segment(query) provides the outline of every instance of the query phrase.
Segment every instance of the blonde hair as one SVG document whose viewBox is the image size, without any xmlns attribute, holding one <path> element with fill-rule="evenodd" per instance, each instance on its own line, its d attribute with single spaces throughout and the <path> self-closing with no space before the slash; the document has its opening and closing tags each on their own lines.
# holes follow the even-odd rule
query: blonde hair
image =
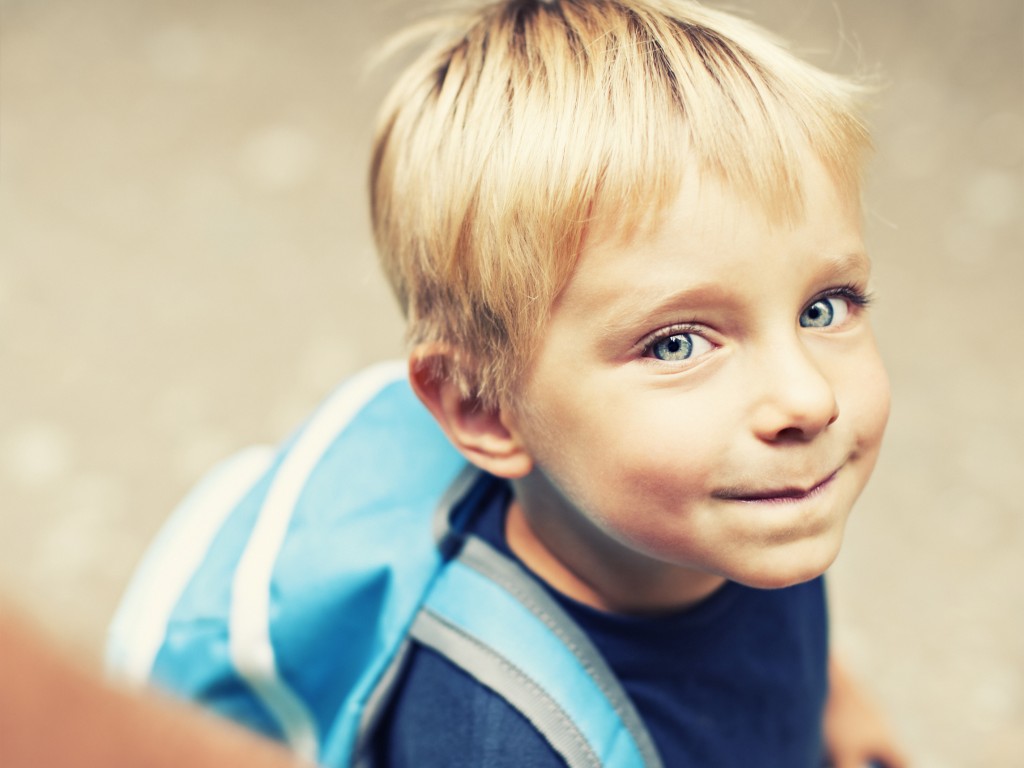
<svg viewBox="0 0 1024 768">
<path fill-rule="evenodd" d="M 799 215 L 802 204 L 799 156 L 810 147 L 842 189 L 857 193 L 868 134 L 858 115 L 859 86 L 802 62 L 752 23 L 686 0 L 507 0 L 446 21 L 434 41 L 397 82 L 381 110 L 371 170 L 372 215 L 381 261 L 408 320 L 410 343 L 437 342 L 453 350 L 460 363 L 435 373 L 451 377 L 487 408 L 513 396 L 518 379 L 527 368 L 553 302 L 572 274 L 590 222 L 614 219 L 625 231 L 649 223 L 674 198 L 687 162 L 756 198 L 775 220 Z"/>
</svg>

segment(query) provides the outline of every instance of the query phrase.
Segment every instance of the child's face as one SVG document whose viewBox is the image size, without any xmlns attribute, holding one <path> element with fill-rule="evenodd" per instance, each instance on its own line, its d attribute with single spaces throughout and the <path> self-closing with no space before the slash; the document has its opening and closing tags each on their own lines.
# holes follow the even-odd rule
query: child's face
<svg viewBox="0 0 1024 768">
<path fill-rule="evenodd" d="M 574 276 L 553 309 L 547 333 L 521 390 L 523 406 L 510 417 L 511 426 L 534 461 L 534 471 L 517 484 L 518 501 L 549 550 L 577 571 L 622 564 L 633 572 L 646 568 L 715 575 L 755 586 L 774 587 L 799 582 L 821 573 L 837 555 L 846 519 L 875 464 L 889 408 L 888 383 L 862 303 L 870 274 L 856 203 L 841 198 L 822 167 L 807 163 L 804 220 L 771 226 L 761 211 L 711 179 L 687 178 L 659 228 L 627 241 L 599 229 L 591 235 Z M 583 572 L 581 579 L 599 585 L 608 575 Z"/>
</svg>

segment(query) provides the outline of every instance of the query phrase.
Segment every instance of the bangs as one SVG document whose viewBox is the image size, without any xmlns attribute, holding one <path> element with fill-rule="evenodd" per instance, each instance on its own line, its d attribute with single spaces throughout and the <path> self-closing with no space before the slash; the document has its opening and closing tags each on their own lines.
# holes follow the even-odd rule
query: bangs
<svg viewBox="0 0 1024 768">
<path fill-rule="evenodd" d="M 543 146 L 531 147 L 530 157 L 541 159 L 540 177 L 589 180 L 578 199 L 566 211 L 568 220 L 615 217 L 626 230 L 653 222 L 657 213 L 674 199 L 685 170 L 692 165 L 757 203 L 773 221 L 794 220 L 803 214 L 802 170 L 808 150 L 821 161 L 842 193 L 858 196 L 865 152 L 870 146 L 869 132 L 858 114 L 867 89 L 816 69 L 799 60 L 764 32 L 743 20 L 694 5 L 617 2 L 536 4 L 522 22 L 522 47 L 535 51 L 533 61 L 548 58 L 536 71 L 574 80 L 575 92 L 546 87 L 541 75 L 532 84 L 539 102 L 520 126 L 544 125 L 543 133 L 552 139 L 546 158 Z M 558 38 L 576 43 L 571 50 L 557 50 L 551 43 Z M 569 54 L 575 62 L 569 72 L 557 71 Z"/>
<path fill-rule="evenodd" d="M 817 156 L 842 193 L 857 197 L 868 132 L 858 116 L 862 89 L 852 82 L 825 73 L 793 56 L 764 31 L 736 17 L 681 0 L 511 0 L 486 7 L 444 26 L 444 32 L 393 88 L 381 114 L 371 175 L 373 221 L 384 267 L 408 316 L 412 343 L 441 340 L 465 352 L 474 376 L 465 386 L 491 401 L 507 391 L 526 366 L 555 298 L 571 276 L 590 224 L 629 232 L 652 224 L 674 199 L 687 169 L 713 175 L 736 193 L 754 200 L 772 221 L 796 220 L 804 210 L 801 173 L 808 151 Z"/>
</svg>

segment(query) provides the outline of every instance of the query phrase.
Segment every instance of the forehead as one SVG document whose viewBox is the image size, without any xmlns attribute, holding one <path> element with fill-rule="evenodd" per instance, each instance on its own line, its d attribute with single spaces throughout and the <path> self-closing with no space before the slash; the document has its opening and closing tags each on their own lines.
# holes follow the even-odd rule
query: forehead
<svg viewBox="0 0 1024 768">
<path fill-rule="evenodd" d="M 592 222 L 575 271 L 555 307 L 577 300 L 598 307 L 618 302 L 641 305 L 658 301 L 668 292 L 687 290 L 688 294 L 706 296 L 758 290 L 758 283 L 773 269 L 797 281 L 853 271 L 866 272 L 869 268 L 861 233 L 861 212 L 858 198 L 833 180 L 823 166 L 812 157 L 804 157 L 800 166 L 804 199 L 797 212 L 788 217 L 774 216 L 764 202 L 727 186 L 714 175 L 687 168 L 673 200 L 637 226 L 606 211 Z"/>
</svg>

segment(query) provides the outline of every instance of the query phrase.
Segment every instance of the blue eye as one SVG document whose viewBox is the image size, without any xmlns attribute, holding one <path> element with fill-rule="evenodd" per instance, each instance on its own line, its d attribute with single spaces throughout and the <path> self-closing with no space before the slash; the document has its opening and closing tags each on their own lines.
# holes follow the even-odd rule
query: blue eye
<svg viewBox="0 0 1024 768">
<path fill-rule="evenodd" d="M 691 334 L 674 334 L 650 344 L 650 354 L 657 359 L 670 362 L 675 362 L 688 359 L 693 353 L 693 338 Z"/>
<path fill-rule="evenodd" d="M 850 300 L 840 296 L 834 296 L 820 298 L 807 307 L 801 314 L 799 318 L 800 327 L 813 328 L 822 328 L 842 324 L 848 316 L 850 309 Z"/>
<path fill-rule="evenodd" d="M 685 332 L 681 329 L 674 331 L 670 328 L 652 337 L 644 346 L 644 356 L 665 362 L 676 363 L 687 361 L 705 354 L 713 349 L 714 345 L 700 334 Z"/>
</svg>

